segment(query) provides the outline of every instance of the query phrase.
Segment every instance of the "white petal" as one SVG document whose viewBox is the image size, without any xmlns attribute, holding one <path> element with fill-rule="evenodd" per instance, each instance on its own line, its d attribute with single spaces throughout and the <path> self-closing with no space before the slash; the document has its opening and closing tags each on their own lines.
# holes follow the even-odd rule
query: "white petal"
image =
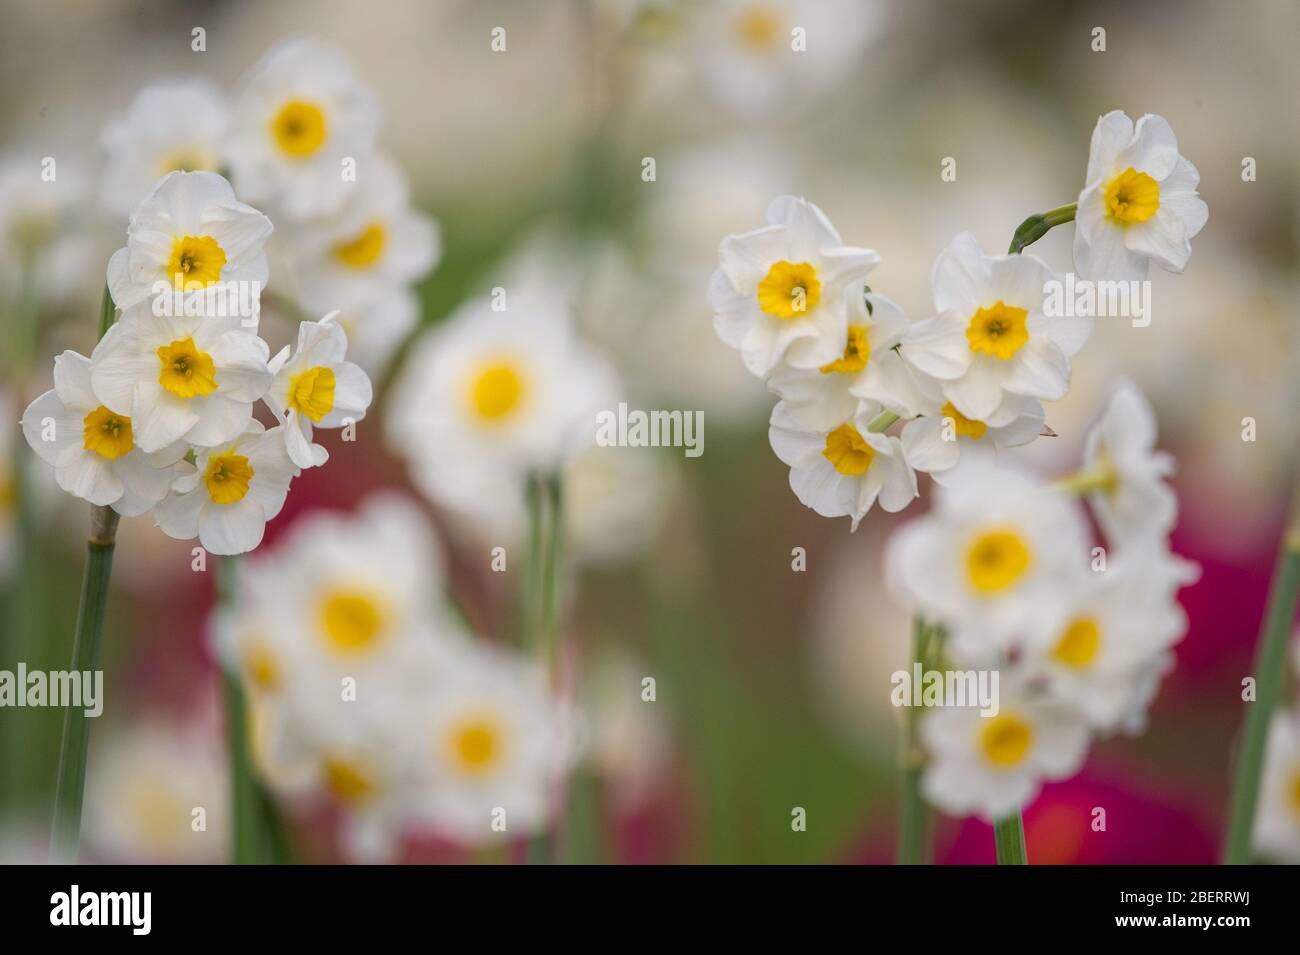
<svg viewBox="0 0 1300 955">
<path fill-rule="evenodd" d="M 199 514 L 199 538 L 202 546 L 212 554 L 221 555 L 234 555 L 248 552 L 256 548 L 261 541 L 265 530 L 265 519 L 261 506 L 249 495 L 234 504 L 220 505 L 210 502 L 203 507 Z"/>
</svg>

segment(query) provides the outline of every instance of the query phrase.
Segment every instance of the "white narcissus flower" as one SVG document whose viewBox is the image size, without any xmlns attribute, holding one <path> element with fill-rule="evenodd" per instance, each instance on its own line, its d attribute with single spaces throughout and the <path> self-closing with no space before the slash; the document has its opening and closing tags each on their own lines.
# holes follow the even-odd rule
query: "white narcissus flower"
<svg viewBox="0 0 1300 955">
<path fill-rule="evenodd" d="M 1089 501 L 1102 529 L 1112 543 L 1161 537 L 1172 529 L 1177 516 L 1177 498 L 1165 480 L 1174 473 L 1175 461 L 1169 454 L 1156 450 L 1157 422 L 1149 401 L 1135 384 L 1126 380 L 1118 383 L 1101 417 L 1087 435 L 1083 476 L 1100 485 L 1089 493 Z"/>
<path fill-rule="evenodd" d="M 154 452 L 178 440 L 209 448 L 230 441 L 243 432 L 252 417 L 252 405 L 265 395 L 273 377 L 268 367 L 269 347 L 254 331 L 247 330 L 239 316 L 156 316 L 147 302 L 127 311 L 109 330 L 94 353 L 91 365 L 91 385 L 94 393 L 113 413 L 131 418 L 135 442 L 146 452 Z"/>
<path fill-rule="evenodd" d="M 819 208 L 801 197 L 780 196 L 770 204 L 766 216 L 768 225 L 752 232 L 726 237 L 720 245 L 720 267 L 710 279 L 709 298 L 715 313 L 715 329 L 722 340 L 740 351 L 747 369 L 761 378 L 770 374 L 782 361 L 796 368 L 817 369 L 844 356 L 849 322 L 845 299 L 851 296 L 861 298 L 866 275 L 880 260 L 873 250 L 844 246 L 837 232 Z"/>
<path fill-rule="evenodd" d="M 1055 613 L 1031 622 L 1025 646 L 1025 666 L 1043 678 L 1051 696 L 1079 712 L 1091 727 L 1101 731 L 1140 732 L 1145 724 L 1145 712 L 1163 674 L 1174 664 L 1170 649 L 1186 634 L 1187 616 L 1162 578 L 1161 566 L 1167 565 L 1177 573 L 1177 586 L 1197 579 L 1196 567 L 1165 552 L 1162 540 L 1158 550 L 1127 550 L 1117 555 L 1106 570 L 1085 574 L 1071 590 L 1061 592 L 1061 605 Z"/>
<path fill-rule="evenodd" d="M 262 540 L 266 522 L 275 517 L 283 506 L 290 482 L 297 473 L 286 452 L 282 427 L 265 430 L 261 424 L 253 420 L 246 431 L 228 443 L 214 448 L 198 450 L 193 471 L 176 477 L 171 494 L 154 508 L 155 523 L 169 536 L 183 541 L 197 537 L 206 550 L 219 556 L 251 552 Z"/>
<path fill-rule="evenodd" d="M 175 171 L 218 171 L 221 167 L 228 117 L 223 91 L 206 79 L 194 79 L 156 81 L 140 90 L 125 113 L 109 120 L 100 138 L 107 157 L 101 191 L 101 203 L 113 215 L 126 219 L 163 176 Z"/>
<path fill-rule="evenodd" d="M 98 400 L 91 386 L 91 360 L 73 351 L 65 351 L 54 359 L 54 389 L 35 399 L 22 416 L 24 436 L 37 455 L 55 468 L 56 481 L 61 489 L 94 505 L 111 506 L 123 516 L 136 516 L 149 510 L 168 494 L 174 474 L 174 465 L 184 457 L 189 447 L 180 440 L 147 453 L 137 446 L 131 417 L 111 411 Z"/>
<path fill-rule="evenodd" d="M 285 438 L 289 456 L 296 466 L 303 469 L 322 465 L 329 459 L 326 449 L 312 442 L 313 428 L 338 428 L 363 419 L 373 397 L 371 381 L 359 366 L 344 360 L 348 345 L 346 333 L 335 321 L 335 312 L 316 322 L 301 322 L 296 349 L 291 354 L 288 345 L 270 362 L 269 369 L 275 376 L 264 400 L 285 429 Z"/>
<path fill-rule="evenodd" d="M 494 842 L 515 834 L 535 832 L 548 822 L 556 785 L 580 755 L 578 714 L 548 690 L 545 672 L 521 655 L 480 643 L 451 658 L 453 669 L 441 691 L 428 697 L 430 711 L 423 724 L 420 751 L 425 754 L 426 783 L 421 789 L 423 825 L 443 836 L 472 846 Z M 503 809 L 505 826 L 494 825 Z"/>
<path fill-rule="evenodd" d="M 850 314 L 846 343 L 840 356 L 819 368 L 801 369 L 786 365 L 778 366 L 768 381 L 769 388 L 783 400 L 791 417 L 805 426 L 815 429 L 831 428 L 853 416 L 861 399 L 870 400 L 901 416 L 932 400 L 930 392 L 937 394 L 937 389 L 903 361 L 895 348 L 901 342 L 909 327 L 907 319 L 899 306 L 883 296 L 873 293 L 850 298 L 846 305 Z"/>
<path fill-rule="evenodd" d="M 1085 342 L 1091 330 L 1092 319 L 1073 317 L 1049 317 L 1044 314 L 1045 285 L 1056 278 L 1042 262 L 1029 255 L 986 256 L 971 234 L 959 234 L 936 261 L 932 279 L 936 317 L 914 324 L 902 346 L 902 356 L 919 370 L 938 379 L 944 397 L 964 416 L 998 428 L 1006 425 L 1022 413 L 1023 406 L 1016 398 L 1055 400 L 1065 396 L 1070 381 L 1070 359 Z"/>
<path fill-rule="evenodd" d="M 1147 113 L 1134 123 L 1124 112 L 1117 110 L 1100 117 L 1092 135 L 1085 186 L 1078 199 L 1074 251 L 1076 269 L 1082 277 L 1092 280 L 1133 281 L 1146 279 L 1151 259 L 1169 271 L 1182 272 L 1191 254 L 1190 240 L 1206 225 L 1209 207 L 1196 193 L 1200 175 L 1194 165 L 1179 154 L 1177 138 L 1165 118 Z"/>
<path fill-rule="evenodd" d="M 26 294 L 48 304 L 76 293 L 85 279 L 94 277 L 95 241 L 82 230 L 72 230 L 84 205 L 89 185 L 67 158 L 58 158 L 57 167 L 50 167 L 51 158 L 25 151 L 0 155 L 0 293 L 14 306 Z M 50 179 L 52 170 L 58 173 Z"/>
<path fill-rule="evenodd" d="M 373 94 L 358 82 L 346 57 L 338 49 L 309 38 L 287 40 L 269 51 L 246 80 L 233 110 L 232 134 L 227 148 L 233 177 L 241 194 L 254 202 L 273 204 L 295 222 L 332 213 L 340 207 L 349 192 L 343 169 L 344 162 L 371 153 L 379 125 L 379 110 Z"/>
<path fill-rule="evenodd" d="M 173 172 L 164 177 L 131 214 L 127 246 L 117 251 L 108 262 L 107 282 L 115 304 L 122 310 L 155 297 L 161 282 L 170 291 L 192 293 L 219 286 L 244 287 L 254 301 L 267 280 L 268 268 L 264 246 L 273 229 L 270 220 L 252 207 L 238 201 L 229 182 L 217 174 L 208 172 Z"/>
<path fill-rule="evenodd" d="M 977 707 L 942 707 L 925 714 L 919 732 L 929 759 L 921 779 L 925 799 L 954 817 L 974 814 L 989 822 L 998 822 L 1026 806 L 1038 792 L 1042 781 L 1064 779 L 1076 773 L 1085 759 L 1090 736 L 1087 726 L 1072 710 L 1050 700 L 1028 698 L 1015 686 L 1001 686 L 998 714 L 984 717 Z"/>
<path fill-rule="evenodd" d="M 364 301 L 349 305 L 330 301 L 313 289 L 304 288 L 297 297 L 303 314 L 324 314 L 337 306 L 338 312 L 335 322 L 347 333 L 350 357 L 374 379 L 382 375 L 399 347 L 418 324 L 420 308 L 418 297 L 410 288 L 392 286 L 378 289 Z"/>
<path fill-rule="evenodd" d="M 522 500 L 523 481 L 530 472 L 553 471 L 576 452 L 595 442 L 597 412 L 616 401 L 617 383 L 605 362 L 572 336 L 567 317 L 554 308 L 514 298 L 508 299 L 508 311 L 495 311 L 487 299 L 471 301 L 416 345 L 392 390 L 385 425 L 390 446 L 409 461 L 415 482 L 434 502 L 459 512 L 490 514 L 505 500 Z"/>
<path fill-rule="evenodd" d="M 1267 858 L 1287 863 L 1300 863 L 1300 711 L 1294 709 L 1275 713 L 1270 724 L 1264 759 L 1264 766 L 1260 787 L 1259 802 L 1252 842 L 1255 850 Z"/>
<path fill-rule="evenodd" d="M 441 255 L 439 230 L 431 217 L 411 207 L 406 175 L 392 160 L 382 154 L 359 160 L 356 181 L 347 183 L 348 193 L 341 208 L 327 219 L 312 224 L 295 243 L 293 252 L 297 282 L 316 298 L 344 305 L 364 302 L 388 287 L 412 284 L 425 276 Z"/>
<path fill-rule="evenodd" d="M 833 427 L 812 430 L 794 420 L 787 411 L 783 402 L 778 402 L 772 413 L 769 432 L 770 443 L 778 457 L 790 467 L 790 486 L 802 503 L 825 517 L 850 516 L 853 531 L 877 499 L 883 509 L 890 512 L 902 510 L 918 495 L 915 475 L 905 458 L 899 439 L 870 431 L 868 426 L 880 411 L 879 407 L 864 401 L 854 416 Z"/>
<path fill-rule="evenodd" d="M 1005 401 L 1007 410 L 1015 410 L 1015 415 L 1006 424 L 996 427 L 965 417 L 951 402 L 935 403 L 926 410 L 925 414 L 910 421 L 903 427 L 900 437 L 909 462 L 915 469 L 927 472 L 940 484 L 960 483 L 971 471 L 987 471 L 996 467 L 999 451 L 1030 443 L 1042 433 L 1045 423 L 1045 413 L 1040 401 L 1010 395 Z"/>
<path fill-rule="evenodd" d="M 929 514 L 906 524 L 893 534 L 886 546 L 886 566 L 892 590 L 913 611 L 949 630 L 949 645 L 960 660 L 973 664 L 995 658 L 1024 635 L 1023 630 L 1032 622 L 1052 615 L 1063 594 L 1069 592 L 1087 570 L 1090 551 L 1080 507 L 1070 495 L 1041 485 L 1016 472 L 1000 470 L 972 474 L 970 481 L 939 489 L 936 505 Z"/>
</svg>

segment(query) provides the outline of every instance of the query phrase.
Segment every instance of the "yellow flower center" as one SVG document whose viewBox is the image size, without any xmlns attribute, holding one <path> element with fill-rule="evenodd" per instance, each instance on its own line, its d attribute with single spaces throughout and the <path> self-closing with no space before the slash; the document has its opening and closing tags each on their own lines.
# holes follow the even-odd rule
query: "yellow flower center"
<svg viewBox="0 0 1300 955">
<path fill-rule="evenodd" d="M 979 534 L 969 545 L 966 556 L 967 573 L 970 584 L 977 591 L 984 594 L 995 594 L 1012 586 L 1025 574 L 1031 563 L 1031 552 L 1019 534 L 1012 530 L 994 529 Z"/>
<path fill-rule="evenodd" d="M 333 408 L 336 380 L 334 371 L 327 366 L 314 366 L 291 377 L 288 399 L 291 408 L 295 409 L 318 424 Z"/>
<path fill-rule="evenodd" d="M 217 389 L 214 361 L 208 353 L 199 350 L 191 337 L 158 347 L 157 351 L 161 364 L 159 382 L 167 391 L 179 397 L 186 398 L 208 395 Z"/>
<path fill-rule="evenodd" d="M 860 372 L 868 363 L 872 351 L 867 330 L 865 326 L 850 326 L 845 350 L 843 356 L 820 368 L 822 374 L 837 373 L 848 374 Z"/>
<path fill-rule="evenodd" d="M 1019 307 L 1009 306 L 1000 300 L 988 308 L 980 307 L 971 319 L 966 334 L 971 352 L 993 355 L 1001 360 L 1009 360 L 1028 340 L 1027 320 L 1028 310 Z"/>
<path fill-rule="evenodd" d="M 101 405 L 83 418 L 83 446 L 108 460 L 115 460 L 130 452 L 133 447 L 133 436 L 130 418 L 113 413 L 106 407 Z"/>
<path fill-rule="evenodd" d="M 852 424 L 846 423 L 827 434 L 823 455 L 839 473 L 850 476 L 860 476 L 866 473 L 874 460 L 875 452 Z"/>
<path fill-rule="evenodd" d="M 1034 735 L 1032 726 L 1022 718 L 1010 713 L 1003 713 L 985 720 L 979 738 L 980 749 L 988 763 L 999 769 L 1013 768 L 1022 762 L 1030 749 Z"/>
<path fill-rule="evenodd" d="M 209 152 L 200 148 L 189 148 L 176 150 L 165 155 L 159 162 L 158 173 L 160 178 L 174 171 L 216 171 L 218 167 L 216 161 Z"/>
<path fill-rule="evenodd" d="M 498 422 L 515 412 L 522 403 L 526 389 L 524 378 L 516 364 L 508 361 L 498 361 L 485 364 L 472 380 L 469 392 L 469 401 L 472 409 L 483 422 Z"/>
<path fill-rule="evenodd" d="M 463 776 L 482 776 L 492 771 L 502 761 L 505 745 L 505 733 L 498 720 L 490 715 L 473 715 L 454 724 L 447 735 L 446 743 L 451 764 Z"/>
<path fill-rule="evenodd" d="M 380 259 L 387 245 L 387 230 L 382 223 L 376 222 L 370 224 L 351 240 L 335 245 L 333 252 L 336 257 L 347 266 L 357 269 L 362 269 L 372 266 Z"/>
<path fill-rule="evenodd" d="M 321 630 L 330 648 L 345 655 L 355 655 L 371 651 L 386 633 L 388 613 L 384 605 L 372 592 L 356 589 L 337 588 L 326 592 L 319 603 L 319 622 Z"/>
<path fill-rule="evenodd" d="M 742 46 L 755 51 L 768 51 L 776 45 L 782 35 L 782 25 L 778 17 L 771 11 L 760 5 L 753 5 L 741 12 L 735 23 L 736 33 Z"/>
<path fill-rule="evenodd" d="M 274 140 L 281 151 L 288 156 L 295 159 L 307 158 L 321 148 L 327 138 L 327 124 L 324 112 L 317 104 L 302 100 L 291 100 L 283 105 L 272 121 L 271 129 Z"/>
<path fill-rule="evenodd" d="M 953 423 L 953 428 L 958 436 L 971 438 L 977 440 L 985 435 L 988 426 L 983 422 L 967 418 L 958 411 L 952 403 L 948 401 L 941 410 L 941 416 L 951 419 Z"/>
<path fill-rule="evenodd" d="M 365 802 L 377 792 L 378 787 L 371 774 L 356 761 L 338 757 L 329 757 L 324 760 L 323 773 L 325 788 L 340 802 L 351 805 L 356 805 Z"/>
<path fill-rule="evenodd" d="M 243 656 L 244 669 L 252 685 L 262 690 L 271 691 L 278 689 L 282 683 L 279 665 L 275 656 L 265 644 L 258 642 L 248 648 Z"/>
<path fill-rule="evenodd" d="M 820 300 L 821 284 L 814 266 L 807 262 L 797 263 L 781 260 L 772 265 L 757 289 L 757 300 L 762 311 L 783 319 L 799 318 L 816 308 Z"/>
<path fill-rule="evenodd" d="M 1101 647 L 1101 629 L 1096 619 L 1090 616 L 1082 616 L 1072 621 L 1063 632 L 1052 652 L 1052 657 L 1061 664 L 1076 670 L 1086 669 L 1094 663 Z"/>
<path fill-rule="evenodd" d="M 1130 167 L 1109 181 L 1104 191 L 1104 200 L 1107 217 L 1113 221 L 1125 226 L 1145 222 L 1155 214 L 1159 207 L 1159 184 L 1151 177 Z"/>
<path fill-rule="evenodd" d="M 249 483 L 255 473 L 246 456 L 231 452 L 210 457 L 203 477 L 212 501 L 217 504 L 224 505 L 236 503 L 244 498 L 249 490 Z"/>
<path fill-rule="evenodd" d="M 211 235 L 195 236 L 185 235 L 174 239 L 166 273 L 171 279 L 176 289 L 186 291 L 200 290 L 220 281 L 222 271 L 227 261 L 227 256 L 218 242 Z"/>
</svg>

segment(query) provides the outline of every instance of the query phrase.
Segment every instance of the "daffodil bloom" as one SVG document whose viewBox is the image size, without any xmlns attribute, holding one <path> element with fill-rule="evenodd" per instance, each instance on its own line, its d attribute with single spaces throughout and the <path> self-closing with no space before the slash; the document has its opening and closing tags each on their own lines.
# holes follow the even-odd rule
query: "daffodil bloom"
<svg viewBox="0 0 1300 955">
<path fill-rule="evenodd" d="M 1091 319 L 1044 315 L 1045 285 L 1055 277 L 1043 263 L 1029 255 L 986 256 L 970 233 L 963 233 L 937 258 L 932 280 L 936 316 L 913 325 L 902 345 L 901 355 L 916 368 L 938 380 L 944 399 L 966 418 L 1000 428 L 1024 413 L 1019 397 L 1055 401 L 1065 395 L 1070 381 L 1070 358 L 1082 347 L 1091 331 Z"/>
<path fill-rule="evenodd" d="M 326 449 L 312 443 L 313 428 L 336 428 L 362 420 L 372 398 L 372 387 L 369 378 L 357 365 L 344 360 L 348 345 L 346 333 L 335 321 L 336 313 L 331 313 L 318 322 L 301 322 L 297 344 L 291 355 L 287 345 L 269 364 L 274 377 L 265 400 L 285 429 L 286 444 L 291 459 L 300 469 L 323 465 L 329 457 Z"/>
<path fill-rule="evenodd" d="M 813 429 L 799 423 L 787 411 L 783 402 L 778 402 L 773 411 L 769 431 L 769 439 L 776 455 L 790 467 L 790 486 L 802 503 L 825 517 L 849 516 L 853 531 L 876 501 L 889 513 L 905 508 L 917 494 L 916 476 L 907 462 L 899 439 L 870 431 L 869 425 L 881 409 L 866 402 L 849 418 L 832 427 Z"/>
<path fill-rule="evenodd" d="M 389 157 L 377 154 L 359 159 L 357 181 L 348 183 L 348 193 L 341 208 L 329 218 L 315 222 L 296 239 L 292 251 L 297 279 L 303 289 L 310 289 L 313 300 L 334 302 L 341 306 L 365 302 L 389 287 L 411 284 L 426 276 L 441 254 L 439 231 L 433 219 L 412 207 L 405 173 Z"/>
<path fill-rule="evenodd" d="M 158 296 L 161 289 L 188 296 L 223 286 L 237 287 L 246 282 L 259 293 L 269 274 L 264 246 L 272 231 L 271 221 L 257 210 L 237 200 L 229 183 L 215 172 L 173 172 L 166 175 L 132 213 L 126 246 L 118 250 L 108 262 L 107 281 L 115 303 L 124 310 Z"/>
<path fill-rule="evenodd" d="M 802 198 L 780 196 L 768 206 L 767 226 L 749 233 L 726 237 L 720 247 L 721 264 L 709 283 L 709 299 L 715 311 L 714 326 L 721 340 L 738 349 L 749 372 L 764 378 L 783 362 L 799 369 L 818 369 L 843 357 L 848 337 L 850 297 L 862 298 L 866 275 L 880 260 L 873 250 L 844 246 L 837 232 L 818 207 Z"/>
<path fill-rule="evenodd" d="M 886 544 L 886 566 L 891 586 L 909 609 L 948 629 L 950 646 L 960 659 L 973 665 L 996 659 L 1023 636 L 1023 630 L 1031 621 L 1052 615 L 1063 593 L 1069 593 L 1088 570 L 1091 555 L 1080 506 L 1070 495 L 1042 485 L 1012 470 L 973 472 L 968 481 L 938 489 L 936 506 L 928 514 L 901 527 Z"/>
<path fill-rule="evenodd" d="M 344 202 L 350 189 L 343 173 L 343 161 L 362 157 L 372 152 L 379 123 L 379 110 L 372 92 L 359 84 L 347 59 L 338 49 L 317 40 L 299 37 L 283 42 L 268 52 L 247 78 L 234 106 L 228 153 L 233 177 L 241 195 L 284 213 L 292 222 L 334 213 Z"/>
<path fill-rule="evenodd" d="M 1199 173 L 1194 165 L 1179 153 L 1177 138 L 1165 118 L 1147 113 L 1135 123 L 1118 109 L 1100 117 L 1092 135 L 1085 185 L 1078 199 L 1074 248 L 1075 267 L 1080 275 L 1091 280 L 1135 281 L 1145 279 L 1152 259 L 1168 271 L 1182 272 L 1191 254 L 1190 240 L 1202 230 L 1208 219 L 1208 206 L 1198 196 Z"/>
<path fill-rule="evenodd" d="M 125 221 L 161 178 L 174 171 L 197 171 L 218 172 L 222 166 L 228 116 L 224 95 L 216 85 L 205 79 L 155 81 L 139 91 L 124 114 L 110 119 L 100 137 L 106 157 L 101 193 L 103 206 L 112 215 Z"/>
<path fill-rule="evenodd" d="M 263 536 L 266 522 L 275 517 L 283 506 L 290 482 L 297 472 L 287 455 L 282 428 L 265 429 L 254 420 L 241 435 L 219 446 L 198 450 L 193 469 L 176 477 L 170 494 L 153 509 L 156 523 L 168 536 L 185 541 L 197 537 L 205 549 L 215 555 L 243 554 L 257 547 Z"/>
<path fill-rule="evenodd" d="M 1167 534 L 1173 527 L 1177 513 L 1177 500 L 1166 479 L 1174 473 L 1175 462 L 1169 454 L 1156 450 L 1157 424 L 1152 408 L 1142 391 L 1129 380 L 1119 381 L 1102 415 L 1087 435 L 1084 466 L 1080 477 L 1089 483 L 1088 500 L 1110 542 L 1142 541 Z"/>
<path fill-rule="evenodd" d="M 21 422 L 25 438 L 40 459 L 54 466 L 56 482 L 64 491 L 98 506 L 111 506 L 123 516 L 136 516 L 149 510 L 168 494 L 176 465 L 189 448 L 181 441 L 146 453 L 137 446 L 132 419 L 102 406 L 91 386 L 91 359 L 70 350 L 54 358 L 54 389 L 38 397 L 25 411 Z"/>
<path fill-rule="evenodd" d="M 109 330 L 92 356 L 91 385 L 97 398 L 114 413 L 131 418 L 136 442 L 146 452 L 156 451 L 180 439 L 197 446 L 211 447 L 233 439 L 247 428 L 254 403 L 265 395 L 273 378 L 268 366 L 268 346 L 258 335 L 245 329 L 239 317 L 171 317 L 154 315 L 147 302 L 127 311 Z"/>
<path fill-rule="evenodd" d="M 998 714 L 984 717 L 976 706 L 951 706 L 930 710 L 921 722 L 920 735 L 929 757 L 922 779 L 922 788 L 928 802 L 954 816 L 975 815 L 991 823 L 1002 819 L 1025 807 L 1037 794 L 1043 781 L 1067 778 L 1077 772 L 1084 760 L 1090 739 L 1089 729 L 1075 712 L 1048 697 L 1033 696 L 1005 674 L 1000 686 Z"/>
</svg>

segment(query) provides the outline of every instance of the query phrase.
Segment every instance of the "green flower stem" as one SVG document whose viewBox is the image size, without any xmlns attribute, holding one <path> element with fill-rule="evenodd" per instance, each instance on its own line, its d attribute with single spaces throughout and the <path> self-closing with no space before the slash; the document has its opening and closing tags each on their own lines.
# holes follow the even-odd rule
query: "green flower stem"
<svg viewBox="0 0 1300 955">
<path fill-rule="evenodd" d="M 921 780 L 923 769 L 923 755 L 919 744 L 918 729 L 923 714 L 918 707 L 908 706 L 905 713 L 902 731 L 901 760 L 903 771 L 897 860 L 899 864 L 930 864 L 933 854 L 933 810 L 924 802 L 921 792 Z M 929 656 L 928 647 L 930 636 L 935 633 L 918 615 L 913 618 L 912 635 L 912 660 L 921 663 L 924 667 Z"/>
<path fill-rule="evenodd" d="M 1002 865 L 1024 865 L 1028 863 L 1022 819 L 1018 810 L 1014 815 L 1003 819 L 995 823 L 994 830 L 997 864 Z"/>
<path fill-rule="evenodd" d="M 109 507 L 96 506 L 92 510 L 91 528 L 75 635 L 71 668 L 75 671 L 94 670 L 97 665 L 108 596 L 116 532 L 120 516 Z M 65 712 L 56 790 L 50 858 L 57 862 L 75 862 L 78 851 L 89 737 L 89 726 L 84 708 L 71 704 Z"/>
<path fill-rule="evenodd" d="M 868 432 L 877 433 L 885 431 L 894 423 L 898 420 L 900 416 L 890 411 L 883 411 L 872 420 L 868 426 Z"/>
<path fill-rule="evenodd" d="M 1231 798 L 1230 821 L 1224 860 L 1226 864 L 1248 864 L 1251 860 L 1251 845 L 1267 736 L 1272 716 L 1280 701 L 1286 672 L 1287 649 L 1300 593 L 1300 485 L 1298 481 L 1287 526 L 1275 566 L 1253 670 L 1256 686 L 1256 700 L 1248 704 L 1245 724 L 1236 755 L 1236 774 Z"/>
<path fill-rule="evenodd" d="M 1030 216 L 1016 229 L 1009 248 L 1009 254 L 1019 254 L 1025 248 L 1044 236 L 1053 227 L 1074 221 L 1077 209 L 1077 203 L 1071 203 L 1046 212 Z"/>
</svg>

